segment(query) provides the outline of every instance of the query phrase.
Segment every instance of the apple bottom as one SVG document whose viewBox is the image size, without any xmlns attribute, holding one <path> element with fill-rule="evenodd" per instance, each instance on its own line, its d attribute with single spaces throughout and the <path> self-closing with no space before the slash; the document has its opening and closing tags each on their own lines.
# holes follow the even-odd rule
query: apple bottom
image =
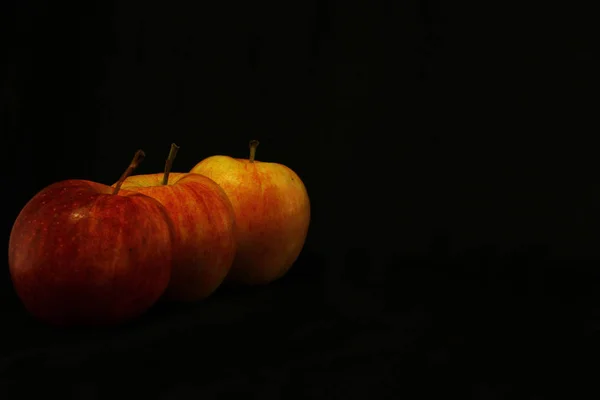
<svg viewBox="0 0 600 400">
<path fill-rule="evenodd" d="M 227 237 L 223 237 L 216 241 L 212 248 L 202 251 L 195 250 L 192 256 L 180 253 L 174 256 L 174 266 L 169 284 L 164 294 L 163 299 L 170 301 L 178 301 L 189 302 L 202 300 L 213 294 L 225 279 L 230 269 L 235 251 L 235 242 Z M 204 246 L 200 245 L 197 247 L 201 248 Z"/>
<path fill-rule="evenodd" d="M 154 270 L 150 275 L 151 279 L 146 281 L 141 275 L 137 282 L 126 279 L 100 266 L 91 264 L 82 265 L 68 277 L 57 274 L 51 281 L 45 279 L 43 283 L 23 273 L 15 273 L 12 277 L 17 293 L 27 311 L 39 319 L 49 324 L 62 326 L 85 325 L 92 326 L 118 324 L 142 315 L 160 298 L 169 281 L 169 271 L 163 267 Z M 167 266 L 171 261 L 165 253 L 152 261 Z M 142 270 L 148 268 L 148 263 L 144 263 L 144 268 L 133 268 Z M 54 265 L 56 269 L 61 267 Z"/>
<path fill-rule="evenodd" d="M 49 224 L 50 228 L 39 225 L 38 234 L 24 234 L 20 227 L 30 225 L 25 218 L 18 222 L 10 252 L 11 276 L 16 291 L 27 311 L 39 319 L 54 325 L 102 325 L 117 324 L 141 315 L 159 299 L 168 285 L 172 267 L 172 256 L 167 223 L 148 219 L 144 229 L 134 232 L 126 228 L 120 231 L 118 227 L 119 218 L 105 218 L 100 226 L 107 227 L 106 234 L 100 234 L 87 227 L 78 231 L 78 225 L 66 222 L 59 224 Z M 167 230 L 158 233 L 153 228 Z"/>
<path fill-rule="evenodd" d="M 286 229 L 271 229 L 265 224 L 254 229 L 245 228 L 239 232 L 239 243 L 237 253 L 226 280 L 230 285 L 262 285 L 270 283 L 282 277 L 288 272 L 300 255 L 307 235 L 308 224 L 290 224 Z"/>
</svg>

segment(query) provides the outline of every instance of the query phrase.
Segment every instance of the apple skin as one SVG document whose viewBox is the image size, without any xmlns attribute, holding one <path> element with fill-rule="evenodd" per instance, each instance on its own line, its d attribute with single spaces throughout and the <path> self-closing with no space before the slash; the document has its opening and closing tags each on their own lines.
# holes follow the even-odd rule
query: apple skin
<svg viewBox="0 0 600 400">
<path fill-rule="evenodd" d="M 9 270 L 15 290 L 25 307 L 34 317 L 54 325 L 106 325 L 117 324 L 139 316 L 149 309 L 163 294 L 169 282 L 172 266 L 173 225 L 162 205 L 152 198 L 133 192 L 122 190 L 113 196 L 111 186 L 84 180 L 67 180 L 52 184 L 39 192 L 22 209 L 13 226 L 9 241 Z"/>
<path fill-rule="evenodd" d="M 189 302 L 196 301 L 206 298 L 216 290 L 224 280 L 230 270 L 236 252 L 235 219 L 233 208 L 226 194 L 215 182 L 204 176 L 188 173 L 170 173 L 167 185 L 162 185 L 163 174 L 154 174 L 130 176 L 124 181 L 122 188 L 138 192 L 156 199 L 164 206 L 174 224 L 175 233 L 173 269 L 170 283 L 165 293 L 165 299 Z"/>
<path fill-rule="evenodd" d="M 191 172 L 206 176 L 218 183 L 228 196 L 233 206 L 236 215 L 238 250 L 234 262 L 228 277 L 228 281 L 250 285 L 269 283 L 283 276 L 297 259 L 305 243 L 310 221 L 310 203 L 307 191 L 302 181 L 294 171 L 281 164 L 256 161 L 251 162 L 247 159 L 237 159 L 227 156 L 218 155 L 204 159 L 192 168 Z"/>
</svg>

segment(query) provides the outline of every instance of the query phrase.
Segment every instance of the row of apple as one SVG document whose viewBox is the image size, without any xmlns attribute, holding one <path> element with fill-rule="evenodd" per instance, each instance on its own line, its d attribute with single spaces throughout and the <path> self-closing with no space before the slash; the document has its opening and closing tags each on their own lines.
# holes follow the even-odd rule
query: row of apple
<svg viewBox="0 0 600 400">
<path fill-rule="evenodd" d="M 173 143 L 163 174 L 131 175 L 146 155 L 140 149 L 119 180 L 112 186 L 85 180 L 67 180 L 55 183 L 38 192 L 22 209 L 13 226 L 9 242 L 9 268 L 13 285 L 26 310 L 35 317 L 51 324 L 68 325 L 95 325 L 120 323 L 141 315 L 161 299 L 189 302 L 201 300 L 212 294 L 225 280 L 249 285 L 269 283 L 283 276 L 297 259 L 304 245 L 310 219 L 310 203 L 305 186 L 296 173 L 282 164 L 256 161 L 255 156 L 258 141 L 251 141 L 249 159 L 237 159 L 227 156 L 212 156 L 201 161 L 188 173 L 170 172 L 179 147 Z"/>
</svg>

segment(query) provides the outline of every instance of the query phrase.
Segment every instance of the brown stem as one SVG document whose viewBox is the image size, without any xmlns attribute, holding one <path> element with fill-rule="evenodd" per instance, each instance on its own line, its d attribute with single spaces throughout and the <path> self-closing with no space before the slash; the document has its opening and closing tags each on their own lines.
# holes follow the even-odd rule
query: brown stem
<svg viewBox="0 0 600 400">
<path fill-rule="evenodd" d="M 259 143 L 259 141 L 257 140 L 251 140 L 249 143 L 250 153 L 249 162 L 252 163 L 254 162 L 256 153 L 256 148 L 258 147 Z"/>
<path fill-rule="evenodd" d="M 174 143 L 172 143 L 171 146 L 169 154 L 165 164 L 164 173 L 162 183 L 162 185 L 167 185 L 168 183 L 168 179 L 172 166 L 173 162 L 176 157 L 177 152 L 180 147 L 178 146 Z"/>
<path fill-rule="evenodd" d="M 116 185 L 114 189 L 112 194 L 115 195 L 118 193 L 123 183 L 126 179 L 139 165 L 145 158 L 145 154 L 143 150 L 138 150 L 135 154 L 133 159 L 128 167 L 121 176 Z"/>
</svg>

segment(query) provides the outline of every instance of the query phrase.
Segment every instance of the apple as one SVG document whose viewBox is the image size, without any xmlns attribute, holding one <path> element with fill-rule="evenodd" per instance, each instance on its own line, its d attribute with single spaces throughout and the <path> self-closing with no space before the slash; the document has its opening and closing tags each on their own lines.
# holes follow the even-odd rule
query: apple
<svg viewBox="0 0 600 400">
<path fill-rule="evenodd" d="M 174 173 L 170 172 L 178 148 L 177 144 L 172 144 L 170 153 L 166 163 L 164 173 L 130 176 L 123 183 L 123 188 L 141 193 L 157 200 L 164 206 L 174 224 L 175 231 L 173 268 L 170 283 L 164 295 L 166 299 L 189 302 L 206 298 L 218 288 L 229 272 L 236 252 L 235 219 L 233 208 L 225 192 L 213 181 L 205 176 L 189 173 Z"/>
<path fill-rule="evenodd" d="M 254 140 L 250 142 L 250 159 L 240 159 L 219 155 L 206 158 L 193 167 L 191 171 L 208 177 L 220 185 L 228 196 L 233 206 L 236 218 L 238 249 L 234 262 L 228 277 L 229 281 L 244 284 L 266 284 L 283 276 L 297 259 L 305 243 L 310 221 L 310 201 L 304 184 L 297 174 L 285 165 L 255 160 L 256 149 L 259 142 Z"/>
<path fill-rule="evenodd" d="M 86 180 L 65 180 L 50 185 L 39 192 L 24 206 L 13 225 L 9 241 L 9 271 L 16 292 L 28 312 L 38 319 L 54 325 L 100 325 L 121 323 L 145 313 L 161 296 L 169 283 L 172 266 L 173 225 L 164 207 L 155 199 L 138 193 Z M 145 157 L 140 149 L 122 176 L 121 181 L 129 175 Z"/>
</svg>

